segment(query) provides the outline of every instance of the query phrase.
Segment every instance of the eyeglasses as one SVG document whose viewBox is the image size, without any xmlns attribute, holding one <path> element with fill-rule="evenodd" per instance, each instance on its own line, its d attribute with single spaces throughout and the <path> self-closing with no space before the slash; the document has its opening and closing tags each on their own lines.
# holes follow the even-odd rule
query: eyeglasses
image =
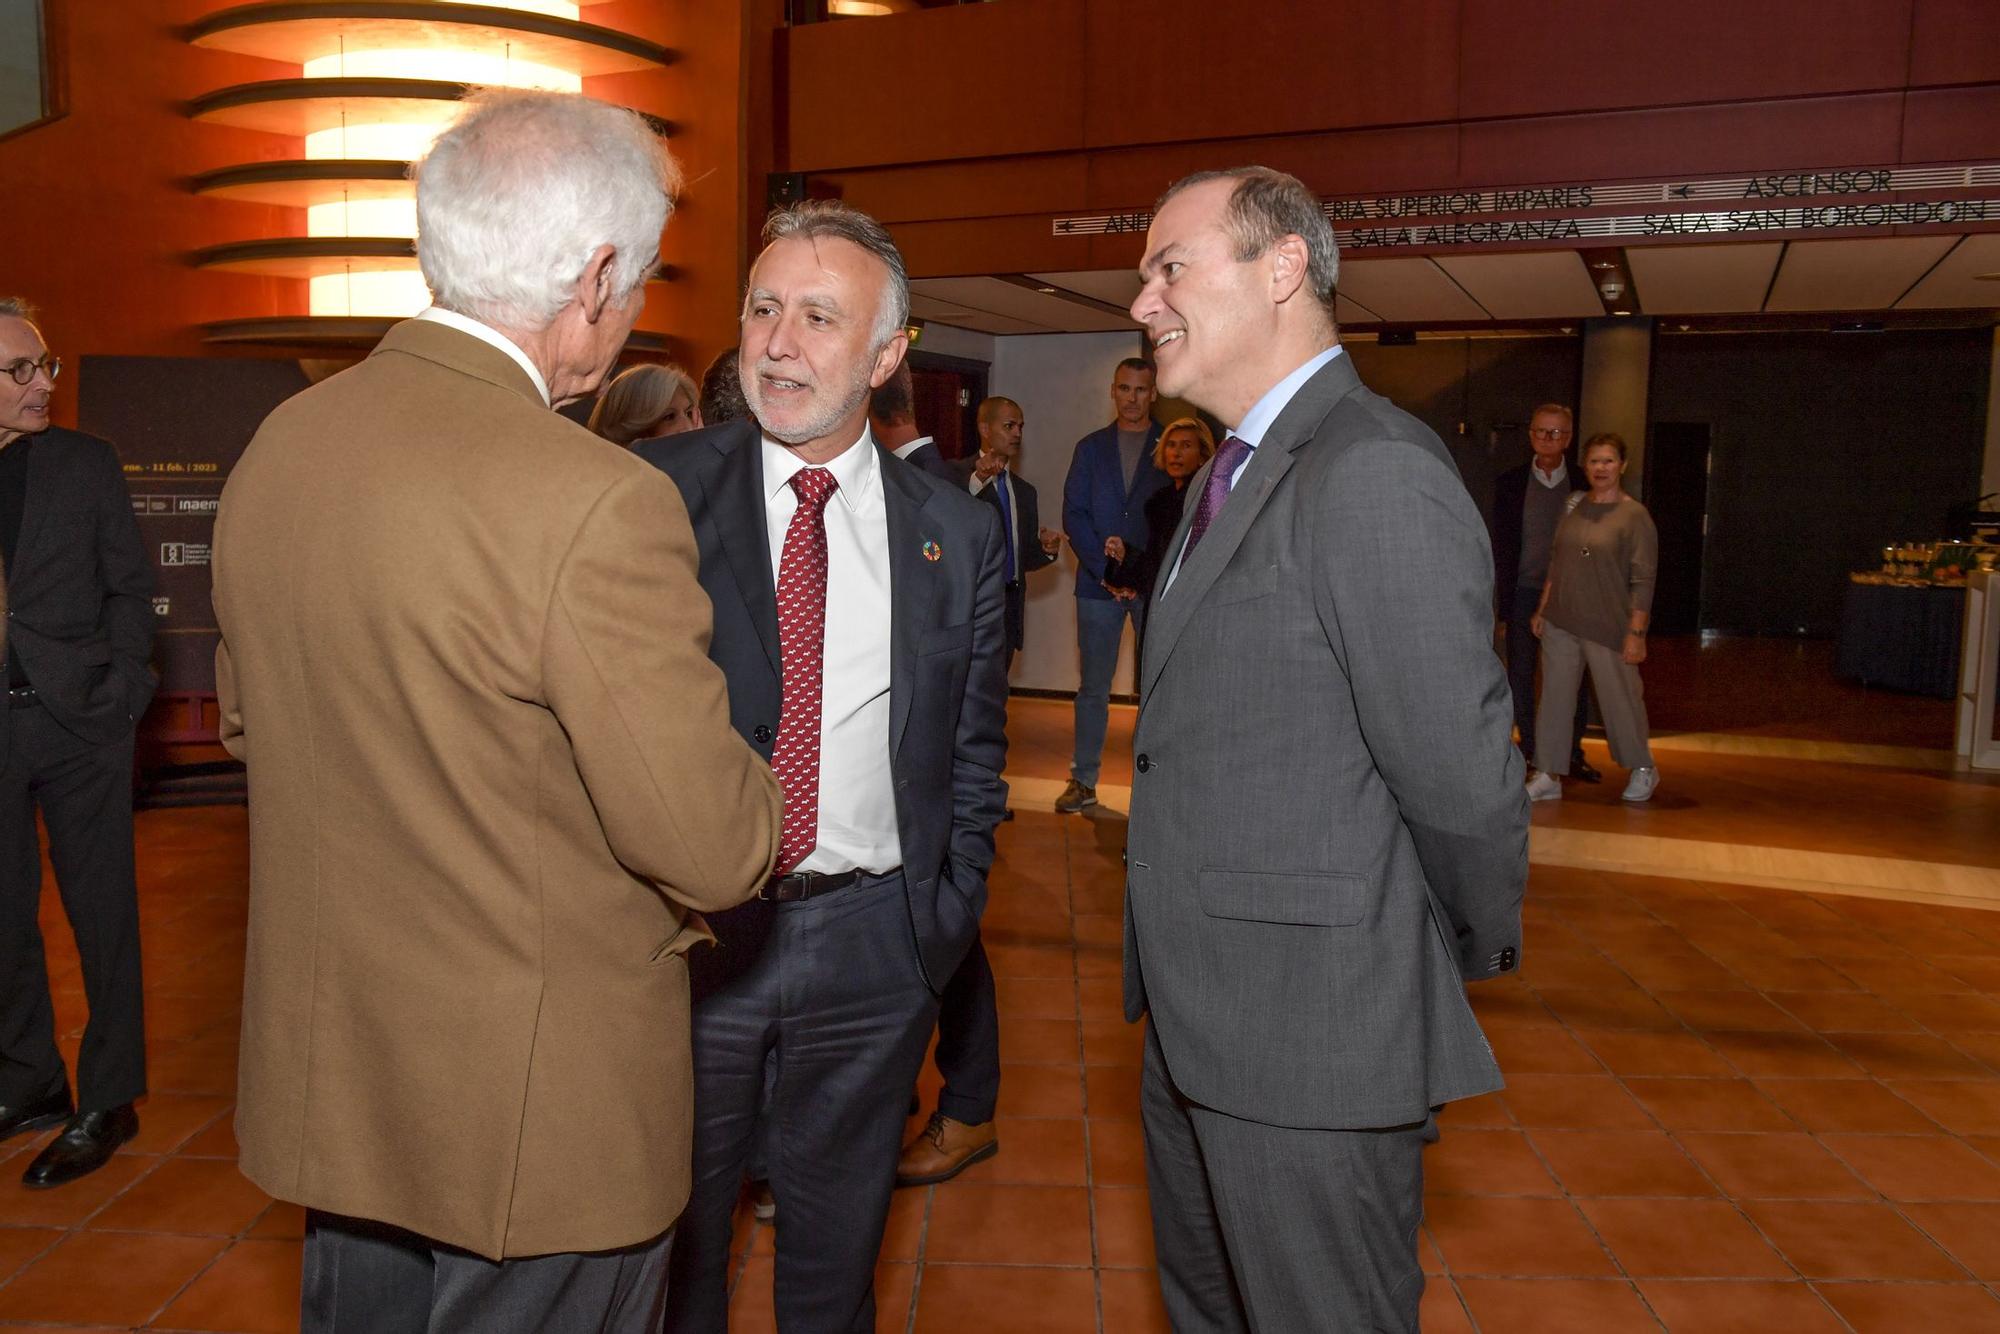
<svg viewBox="0 0 2000 1334">
<path fill-rule="evenodd" d="M 62 365 L 61 359 L 45 353 L 42 357 L 35 359 L 22 358 L 9 363 L 3 368 L 16 384 L 25 386 L 31 383 L 38 371 L 44 372 L 52 382 L 59 377 Z"/>
<path fill-rule="evenodd" d="M 1534 428 L 1530 430 L 1531 436 L 1541 439 L 1550 440 L 1566 438 L 1570 433 L 1567 428 Z"/>
</svg>

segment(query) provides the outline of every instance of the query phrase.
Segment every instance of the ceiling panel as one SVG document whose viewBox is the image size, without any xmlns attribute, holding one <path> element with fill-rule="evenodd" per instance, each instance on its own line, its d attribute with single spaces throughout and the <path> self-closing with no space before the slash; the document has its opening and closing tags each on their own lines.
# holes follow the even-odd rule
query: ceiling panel
<svg viewBox="0 0 2000 1334">
<path fill-rule="evenodd" d="M 1128 332 L 1138 328 L 1129 318 L 992 277 L 963 277 L 918 280 L 911 283 L 912 293 L 945 301 L 966 308 L 1052 330 L 1079 332 Z"/>
<path fill-rule="evenodd" d="M 1943 308 L 2000 308 L 2000 278 L 1981 282 L 1980 274 L 2000 274 L 2000 233 L 1983 233 L 1965 237 L 1898 305 L 1898 309 Z"/>
<path fill-rule="evenodd" d="M 1873 310 L 1890 308 L 1958 239 L 1950 236 L 1921 236 L 1794 242 L 1788 247 L 1766 307 L 1771 311 Z"/>
<path fill-rule="evenodd" d="M 949 323 L 958 323 L 974 317 L 979 313 L 955 304 L 935 299 L 913 290 L 911 295 L 910 312 L 915 317 Z"/>
<path fill-rule="evenodd" d="M 1580 318 L 1604 315 L 1604 307 L 1582 258 L 1575 251 L 1438 256 L 1435 262 L 1496 319 Z"/>
<path fill-rule="evenodd" d="M 1052 272 L 1027 275 L 1036 281 L 1062 288 L 1126 309 L 1136 300 L 1142 285 L 1137 273 L 1130 269 Z"/>
<path fill-rule="evenodd" d="M 1729 245 L 1659 246 L 1625 250 L 1643 312 L 1653 315 L 1749 312 L 1761 310 L 1773 273 L 1784 248 L 1780 242 Z"/>
<path fill-rule="evenodd" d="M 1428 258 L 1402 257 L 1345 261 L 1339 267 L 1338 296 L 1367 308 L 1377 319 L 1398 324 L 1489 319 L 1488 313 Z"/>
<path fill-rule="evenodd" d="M 1341 325 L 1376 323 L 1383 322 L 1382 317 L 1354 300 L 1344 291 L 1336 294 L 1336 321 Z"/>
</svg>

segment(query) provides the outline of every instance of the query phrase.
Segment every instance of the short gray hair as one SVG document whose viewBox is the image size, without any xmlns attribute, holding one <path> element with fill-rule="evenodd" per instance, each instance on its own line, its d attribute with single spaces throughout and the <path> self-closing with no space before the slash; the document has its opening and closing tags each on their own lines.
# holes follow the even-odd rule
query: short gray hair
<svg viewBox="0 0 2000 1334">
<path fill-rule="evenodd" d="M 1330 323 L 1335 321 L 1338 249 L 1335 233 L 1322 204 L 1298 178 L 1265 166 L 1251 165 L 1236 168 L 1198 172 L 1180 179 L 1160 199 L 1155 211 L 1186 189 L 1211 181 L 1227 179 L 1236 182 L 1225 213 L 1224 229 L 1236 245 L 1235 259 L 1240 262 L 1251 261 L 1288 235 L 1299 235 L 1308 251 L 1307 286 L 1318 299 Z"/>
<path fill-rule="evenodd" d="M 0 296 L 0 318 L 16 318 L 32 322 L 38 313 L 35 307 L 24 298 L 17 296 Z"/>
<path fill-rule="evenodd" d="M 889 271 L 889 283 L 873 334 L 877 351 L 908 324 L 909 288 L 905 261 L 885 227 L 869 215 L 838 200 L 806 200 L 771 213 L 763 226 L 762 240 L 766 247 L 780 240 L 834 238 L 855 244 L 882 262 Z"/>
<path fill-rule="evenodd" d="M 505 89 L 469 98 L 469 109 L 415 168 L 419 264 L 437 305 L 484 321 L 525 330 L 545 329 L 570 299 L 578 278 L 595 250 L 606 243 L 616 249 L 611 282 L 621 303 L 651 275 L 680 176 L 673 160 L 647 123 L 635 112 L 575 94 Z"/>
</svg>

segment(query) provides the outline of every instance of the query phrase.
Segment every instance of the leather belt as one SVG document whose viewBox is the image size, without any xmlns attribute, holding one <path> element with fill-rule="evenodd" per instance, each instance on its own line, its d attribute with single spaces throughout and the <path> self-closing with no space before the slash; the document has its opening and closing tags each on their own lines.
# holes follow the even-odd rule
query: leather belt
<svg viewBox="0 0 2000 1334">
<path fill-rule="evenodd" d="M 882 878 L 857 869 L 838 873 L 796 872 L 783 876 L 775 876 L 768 880 L 761 897 L 767 900 L 780 903 L 797 902 L 851 887 L 864 879 L 878 879 Z"/>
<path fill-rule="evenodd" d="M 9 687 L 7 693 L 9 708 L 24 708 L 37 706 L 41 703 L 37 689 L 28 685 L 27 687 Z"/>
</svg>

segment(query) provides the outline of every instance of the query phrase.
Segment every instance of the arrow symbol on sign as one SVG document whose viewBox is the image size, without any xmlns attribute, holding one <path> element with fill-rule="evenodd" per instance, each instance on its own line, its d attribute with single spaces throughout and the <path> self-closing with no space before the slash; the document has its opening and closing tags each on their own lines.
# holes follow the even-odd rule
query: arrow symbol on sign
<svg viewBox="0 0 2000 1334">
<path fill-rule="evenodd" d="M 1671 188 L 1670 193 L 1673 197 L 1685 199 L 1690 197 L 1692 186 L 1689 184 L 1683 184 Z"/>
<path fill-rule="evenodd" d="M 1059 231 L 1066 233 L 1073 232 L 1075 224 L 1069 220 L 1063 220 L 1058 222 L 1057 226 Z"/>
</svg>

